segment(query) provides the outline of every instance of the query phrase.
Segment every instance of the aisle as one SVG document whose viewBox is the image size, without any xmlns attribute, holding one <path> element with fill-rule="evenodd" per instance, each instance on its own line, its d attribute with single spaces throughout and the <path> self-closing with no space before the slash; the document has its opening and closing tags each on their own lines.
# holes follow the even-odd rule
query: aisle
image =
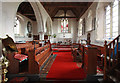
<svg viewBox="0 0 120 83">
<path fill-rule="evenodd" d="M 77 62 L 73 62 L 73 59 L 71 55 L 71 52 L 54 52 L 54 54 L 57 54 L 56 58 L 51 67 L 49 71 L 47 76 L 46 77 L 47 79 L 54 80 L 84 80 L 82 79 L 86 78 L 86 74 L 85 74 L 83 69 L 78 67 L 76 63 Z"/>
</svg>

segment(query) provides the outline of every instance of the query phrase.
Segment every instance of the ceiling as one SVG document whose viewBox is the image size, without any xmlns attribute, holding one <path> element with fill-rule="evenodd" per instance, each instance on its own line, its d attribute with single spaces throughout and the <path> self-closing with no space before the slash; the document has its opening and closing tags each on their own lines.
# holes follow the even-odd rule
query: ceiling
<svg viewBox="0 0 120 83">
<path fill-rule="evenodd" d="M 34 21 L 36 21 L 36 19 L 33 9 L 30 4 L 29 2 L 22 2 L 19 6 L 17 12 L 21 13 L 23 15 Z"/>
<path fill-rule="evenodd" d="M 41 2 L 43 6 L 48 13 L 52 19 L 53 21 L 53 19 L 64 18 L 76 18 L 78 21 L 81 16 L 82 16 L 92 3 L 93 2 Z M 35 15 L 33 9 L 30 4 L 29 2 L 22 2 L 19 6 L 18 11 L 16 12 L 18 12 L 34 21 L 36 21 Z M 56 17 L 56 13 L 57 14 L 59 10 L 65 11 L 64 12 L 64 16 L 60 17 Z M 68 16 L 66 16 L 66 12 L 69 10 L 72 11 L 73 15 L 74 13 L 74 17 Z"/>
<path fill-rule="evenodd" d="M 81 16 L 82 16 L 92 3 L 93 2 L 41 2 L 43 6 L 46 10 L 52 19 L 65 18 L 76 18 L 78 21 Z M 57 14 L 59 10 L 63 10 L 65 14 L 64 13 L 65 16 L 59 17 L 54 16 Z M 70 17 L 69 15 L 69 17 L 65 15 L 67 14 L 65 13 L 69 10 L 71 10 L 74 15 L 74 17 Z"/>
</svg>

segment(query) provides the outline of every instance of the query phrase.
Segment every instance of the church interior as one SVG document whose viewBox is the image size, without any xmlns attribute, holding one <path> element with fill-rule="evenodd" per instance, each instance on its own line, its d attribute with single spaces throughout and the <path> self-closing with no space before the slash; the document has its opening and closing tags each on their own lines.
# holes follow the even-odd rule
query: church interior
<svg viewBox="0 0 120 83">
<path fill-rule="evenodd" d="M 1 16 L 0 23 L 0 82 L 7 83 L 31 83 L 29 82 L 37 83 L 41 83 L 45 82 L 55 83 L 59 82 L 62 83 L 67 82 L 74 83 L 83 82 L 87 83 L 92 82 L 102 83 L 106 82 L 119 83 L 120 81 L 120 38 L 119 40 L 120 34 L 120 0 L 113 0 L 107 1 L 109 0 L 100 1 L 102 0 L 91 1 L 87 0 L 81 1 L 82 0 L 74 1 L 70 0 L 66 1 L 60 0 L 62 1 L 36 0 L 23 0 L 13 1 L 5 0 L 0 2 L 0 18 Z"/>
</svg>

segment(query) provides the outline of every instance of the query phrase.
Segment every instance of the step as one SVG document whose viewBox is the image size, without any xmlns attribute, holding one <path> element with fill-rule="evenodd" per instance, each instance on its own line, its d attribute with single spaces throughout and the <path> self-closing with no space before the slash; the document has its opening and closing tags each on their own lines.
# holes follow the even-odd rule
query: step
<svg viewBox="0 0 120 83">
<path fill-rule="evenodd" d="M 116 83 L 119 83 L 120 82 L 119 77 L 120 74 L 117 73 L 118 70 L 116 69 L 114 69 L 110 72 L 109 72 L 107 76 L 109 79 L 108 81 L 112 81 Z"/>
<path fill-rule="evenodd" d="M 7 74 L 8 79 L 10 80 L 16 77 L 27 77 L 29 81 L 39 81 L 40 79 L 40 74 Z"/>
<path fill-rule="evenodd" d="M 92 83 L 93 82 L 98 83 L 102 83 L 103 81 L 103 74 L 97 74 L 95 75 L 87 75 L 86 81 L 87 79 L 87 81 Z"/>
<path fill-rule="evenodd" d="M 114 69 L 116 74 L 116 78 L 120 81 L 120 69 Z"/>
<path fill-rule="evenodd" d="M 107 76 L 110 80 L 108 81 L 114 81 L 112 82 L 119 83 L 120 82 L 116 77 L 111 75 L 107 75 Z"/>
</svg>

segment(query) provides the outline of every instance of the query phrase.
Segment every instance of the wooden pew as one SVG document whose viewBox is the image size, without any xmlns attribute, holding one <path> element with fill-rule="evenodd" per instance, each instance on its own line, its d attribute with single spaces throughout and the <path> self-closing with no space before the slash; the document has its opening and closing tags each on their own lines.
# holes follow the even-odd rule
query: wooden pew
<svg viewBox="0 0 120 83">
<path fill-rule="evenodd" d="M 104 54 L 104 46 L 100 46 L 92 44 L 91 45 L 91 46 L 96 47 L 98 50 L 98 56 L 102 54 Z"/>
<path fill-rule="evenodd" d="M 80 48 L 80 44 L 78 43 L 74 43 L 73 42 L 72 47 L 71 49 L 74 61 L 77 62 L 81 60 L 81 57 L 80 59 L 81 55 L 79 53 L 78 49 Z"/>
<path fill-rule="evenodd" d="M 91 44 L 91 46 L 98 48 L 97 49 L 97 53 L 96 51 L 97 55 L 97 64 L 102 70 L 104 66 L 103 63 L 104 65 L 103 59 L 104 61 L 103 55 L 105 51 L 104 52 L 104 47 L 96 45 Z"/>
<path fill-rule="evenodd" d="M 16 43 L 16 48 L 17 46 L 18 52 L 16 53 L 25 54 L 27 55 L 30 49 L 33 49 L 39 47 L 39 44 L 36 44 L 29 42 L 25 43 L 21 43 L 23 44 L 19 43 Z"/>
<path fill-rule="evenodd" d="M 27 57 L 28 53 L 30 49 L 32 50 L 32 49 L 34 49 L 34 45 L 32 43 L 17 43 L 16 46 L 18 50 L 18 52 L 9 53 L 7 55 L 8 60 L 9 60 L 10 64 L 9 64 L 8 70 L 10 71 L 8 73 L 10 73 L 10 74 L 18 74 L 20 72 L 20 65 L 23 62 L 21 61 L 22 59 L 24 60 L 27 60 L 27 58 L 26 59 L 20 58 L 20 60 L 19 60 L 19 56 L 23 57 L 23 55 Z M 38 44 L 35 44 L 35 48 L 36 48 L 40 46 Z M 21 55 L 22 54 L 22 55 Z M 29 58 L 29 57 L 28 57 Z M 29 59 L 28 60 L 29 60 Z"/>
<path fill-rule="evenodd" d="M 19 72 L 19 60 L 14 58 L 15 53 L 8 53 L 7 56 L 8 61 L 9 60 L 8 73 L 9 74 L 18 74 Z"/>
<path fill-rule="evenodd" d="M 31 49 L 29 52 L 28 57 L 29 55 L 29 73 L 32 74 L 36 74 L 40 73 L 40 71 L 47 61 L 48 59 L 52 54 L 53 53 L 51 47 L 50 43 L 48 44 L 47 44 L 43 47 L 36 48 L 35 50 Z"/>
<path fill-rule="evenodd" d="M 87 64 L 86 61 L 86 57 L 88 59 L 90 59 L 90 57 L 88 58 L 88 56 L 90 56 L 91 53 L 93 57 L 93 54 L 92 53 L 94 52 L 94 58 L 93 62 L 94 60 L 97 62 L 94 62 L 98 64 L 94 65 L 96 66 L 96 65 L 103 69 L 103 57 L 100 56 L 103 54 L 104 54 L 104 47 L 91 44 L 87 45 L 89 46 L 87 48 L 86 45 L 79 44 L 79 49 L 76 49 L 72 48 L 72 52 L 74 61 L 77 61 L 77 57 L 78 55 L 83 56 L 81 58 L 81 62 L 84 64 L 81 66 L 85 68 L 85 64 Z M 96 69 L 94 66 L 94 72 L 94 74 Z M 89 51 L 92 49 L 93 51 Z M 79 59 L 80 59 L 80 58 L 79 57 Z M 93 58 L 91 58 L 91 59 L 92 59 Z M 90 65 L 90 62 L 89 63 Z"/>
<path fill-rule="evenodd" d="M 78 51 L 76 48 L 74 51 L 74 53 L 77 57 L 77 55 L 81 56 L 80 59 L 81 57 L 82 67 L 88 76 L 89 75 L 96 74 L 97 70 L 97 48 L 94 46 L 89 45 L 91 44 L 87 45 L 86 44 L 84 45 L 80 44 L 79 47 Z"/>
</svg>

